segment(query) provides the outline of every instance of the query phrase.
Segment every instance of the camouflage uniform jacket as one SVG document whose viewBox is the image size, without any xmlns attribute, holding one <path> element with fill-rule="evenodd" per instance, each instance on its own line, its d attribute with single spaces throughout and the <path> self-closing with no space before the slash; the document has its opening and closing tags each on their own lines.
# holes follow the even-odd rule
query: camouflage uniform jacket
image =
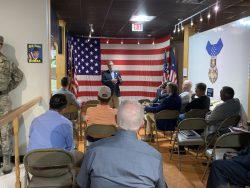
<svg viewBox="0 0 250 188">
<path fill-rule="evenodd" d="M 7 60 L 6 56 L 4 56 L 0 51 L 0 94 L 6 94 L 10 92 L 12 90 L 16 88 L 21 81 L 23 77 L 23 74 L 21 70 L 13 63 Z"/>
</svg>

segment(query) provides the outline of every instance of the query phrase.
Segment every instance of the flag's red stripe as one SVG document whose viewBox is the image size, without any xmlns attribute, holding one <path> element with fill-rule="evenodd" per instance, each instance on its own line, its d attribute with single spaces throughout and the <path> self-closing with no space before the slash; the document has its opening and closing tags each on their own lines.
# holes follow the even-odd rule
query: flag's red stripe
<svg viewBox="0 0 250 188">
<path fill-rule="evenodd" d="M 124 76 L 162 76 L 162 71 L 121 71 L 123 70 L 119 71 L 120 74 Z"/>
<path fill-rule="evenodd" d="M 163 61 L 164 59 L 160 60 L 111 60 L 113 61 L 115 65 L 129 65 L 127 66 L 132 65 L 146 65 L 144 66 L 149 65 L 162 65 L 163 67 Z M 109 61 L 105 60 L 101 60 L 101 64 L 103 65 L 107 65 L 107 62 Z"/>
<path fill-rule="evenodd" d="M 157 87 L 161 84 L 160 80 L 159 82 L 141 81 L 124 81 L 122 84 L 122 86 L 144 86 L 153 87 Z M 100 86 L 102 85 L 101 81 L 78 81 L 80 87 L 81 86 Z"/>
<path fill-rule="evenodd" d="M 100 39 L 100 43 L 102 44 L 106 44 L 108 40 L 109 45 L 110 44 L 121 44 L 121 41 L 123 41 L 123 44 L 137 44 L 139 40 L 140 45 L 141 44 L 152 44 L 154 42 L 156 44 L 165 42 L 169 40 L 170 40 L 170 35 L 162 38 L 156 39 L 128 39 L 125 40 L 121 39 L 104 39 L 106 38 Z"/>
<path fill-rule="evenodd" d="M 165 52 L 165 50 L 168 51 L 170 50 L 170 46 L 165 47 L 167 48 L 156 49 L 134 50 L 116 49 L 118 50 L 114 49 L 101 49 L 101 53 L 104 54 L 109 54 L 113 55 L 113 54 L 130 55 L 146 55 L 161 54 Z"/>
<path fill-rule="evenodd" d="M 155 97 L 156 95 L 156 93 L 154 92 L 134 91 L 121 91 L 121 96 L 140 96 L 151 97 Z M 98 92 L 96 91 L 81 91 L 79 92 L 78 93 L 78 97 L 85 96 L 97 96 Z"/>
</svg>

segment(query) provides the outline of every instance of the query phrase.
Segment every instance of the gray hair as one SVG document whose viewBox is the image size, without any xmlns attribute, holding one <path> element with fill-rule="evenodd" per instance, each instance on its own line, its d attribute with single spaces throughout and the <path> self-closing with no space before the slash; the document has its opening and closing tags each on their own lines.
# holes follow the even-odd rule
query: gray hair
<svg viewBox="0 0 250 188">
<path fill-rule="evenodd" d="M 190 80 L 186 80 L 184 81 L 182 86 L 183 90 L 190 92 L 192 87 L 192 82 Z"/>
<path fill-rule="evenodd" d="M 134 102 L 126 100 L 119 106 L 117 114 L 117 122 L 120 128 L 125 130 L 136 131 L 137 131 L 142 124 L 144 120 L 143 121 L 144 115 L 144 110 L 142 106 L 142 105 L 137 102 Z"/>
</svg>

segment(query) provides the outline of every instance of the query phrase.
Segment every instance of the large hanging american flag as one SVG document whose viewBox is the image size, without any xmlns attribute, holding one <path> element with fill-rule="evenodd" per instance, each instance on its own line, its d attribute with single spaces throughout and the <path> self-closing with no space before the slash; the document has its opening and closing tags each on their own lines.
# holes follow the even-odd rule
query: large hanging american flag
<svg viewBox="0 0 250 188">
<path fill-rule="evenodd" d="M 97 99 L 97 94 L 98 88 L 102 85 L 101 80 L 101 73 L 103 70 L 107 70 L 106 62 L 111 59 L 114 63 L 114 69 L 120 72 L 123 82 L 120 86 L 122 100 L 137 100 L 143 98 L 153 99 L 155 96 L 157 87 L 161 84 L 164 70 L 164 51 L 169 57 L 170 43 L 170 36 L 164 38 L 155 40 L 153 44 L 151 40 L 139 40 L 98 39 L 91 39 L 89 40 L 85 38 L 77 36 L 68 36 L 67 47 L 68 45 L 68 68 L 74 77 L 73 82 L 76 87 L 74 91 L 80 101 L 85 101 L 93 99 Z"/>
</svg>

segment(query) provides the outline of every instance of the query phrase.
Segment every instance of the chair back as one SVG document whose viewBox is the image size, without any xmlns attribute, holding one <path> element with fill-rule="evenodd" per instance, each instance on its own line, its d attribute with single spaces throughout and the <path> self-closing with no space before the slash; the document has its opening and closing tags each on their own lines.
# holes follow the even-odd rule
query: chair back
<svg viewBox="0 0 250 188">
<path fill-rule="evenodd" d="M 150 100 L 148 99 L 141 99 L 137 101 L 141 104 L 147 103 L 150 103 Z"/>
<path fill-rule="evenodd" d="M 155 119 L 158 120 L 165 119 L 163 120 L 170 119 L 178 119 L 179 115 L 179 111 L 175 110 L 163 110 L 155 114 Z"/>
<path fill-rule="evenodd" d="M 89 100 L 84 104 L 88 104 L 86 105 L 91 104 L 97 104 L 95 105 L 100 104 L 100 101 L 98 100 Z"/>
<path fill-rule="evenodd" d="M 39 177 L 56 177 L 61 176 L 69 172 L 73 166 L 74 162 L 74 160 L 71 154 L 71 153 L 68 152 L 62 149 L 36 149 L 38 150 L 34 150 L 27 153 L 24 158 L 24 162 L 25 170 L 34 176 Z"/>
<path fill-rule="evenodd" d="M 85 129 L 85 136 L 91 136 L 91 137 L 99 139 L 104 138 L 111 136 L 115 134 L 117 130 L 116 126 L 112 125 L 105 125 L 97 124 L 93 124 L 89 126 Z"/>
<path fill-rule="evenodd" d="M 178 130 L 199 130 L 203 129 L 204 130 L 206 128 L 207 124 L 205 120 L 206 119 L 200 118 L 187 118 L 189 119 L 185 119 L 179 123 L 177 131 Z"/>
<path fill-rule="evenodd" d="M 191 109 L 191 110 L 185 113 L 185 118 L 205 118 L 206 113 L 210 110 L 206 109 Z"/>
<path fill-rule="evenodd" d="M 241 117 L 240 115 L 233 115 L 227 118 L 223 121 L 221 123 L 219 126 L 218 131 L 224 129 L 225 129 L 231 126 L 235 127 L 238 123 L 240 121 Z"/>
<path fill-rule="evenodd" d="M 216 142 L 214 148 L 220 147 L 225 148 L 242 148 L 247 146 L 250 145 L 250 132 L 231 132 L 226 134 L 225 134 L 219 137 Z"/>
<path fill-rule="evenodd" d="M 178 117 L 179 117 L 179 111 L 175 110 L 163 110 L 155 114 L 155 116 L 156 128 L 161 131 L 174 131 L 176 129 Z"/>
</svg>

